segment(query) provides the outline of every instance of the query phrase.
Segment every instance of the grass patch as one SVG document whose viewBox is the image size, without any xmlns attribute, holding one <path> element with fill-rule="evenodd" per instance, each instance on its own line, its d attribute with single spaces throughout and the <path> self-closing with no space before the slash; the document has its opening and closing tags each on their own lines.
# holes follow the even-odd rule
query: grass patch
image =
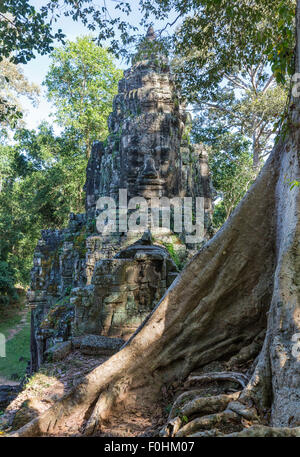
<svg viewBox="0 0 300 457">
<path fill-rule="evenodd" d="M 57 379 L 53 376 L 46 370 L 43 370 L 41 367 L 40 371 L 31 376 L 31 377 L 26 384 L 26 389 L 29 389 L 34 392 L 39 393 L 45 389 L 50 387 L 56 383 Z"/>
<path fill-rule="evenodd" d="M 22 318 L 22 316 L 20 313 L 20 309 L 16 307 L 13 311 L 4 315 L 2 313 L 0 316 L 0 333 L 4 334 L 6 338 L 8 335 L 10 330 L 15 327 L 19 324 Z"/>
<path fill-rule="evenodd" d="M 22 318 L 21 312 L 24 308 L 25 294 L 22 290 L 20 291 L 18 290 L 19 297 L 18 301 L 8 306 L 0 307 L 0 333 L 4 334 L 6 338 L 7 337 L 10 329 L 16 327 L 20 322 Z"/>
<path fill-rule="evenodd" d="M 174 245 L 170 243 L 163 243 L 163 244 L 169 253 L 171 258 L 172 258 L 177 267 L 180 271 L 182 270 L 183 266 L 177 252 L 174 249 Z"/>
<path fill-rule="evenodd" d="M 22 379 L 25 374 L 28 360 L 30 360 L 30 312 L 28 312 L 25 325 L 21 331 L 17 335 L 7 342 L 6 347 L 6 358 L 0 358 L 0 375 L 8 379 L 17 381 Z M 9 327 L 10 328 L 14 326 L 14 324 Z"/>
</svg>

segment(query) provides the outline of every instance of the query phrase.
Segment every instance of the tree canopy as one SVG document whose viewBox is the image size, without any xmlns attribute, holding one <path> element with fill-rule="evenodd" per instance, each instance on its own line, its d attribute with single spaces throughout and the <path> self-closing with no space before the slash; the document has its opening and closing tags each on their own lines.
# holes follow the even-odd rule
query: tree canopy
<svg viewBox="0 0 300 457">
<path fill-rule="evenodd" d="M 40 90 L 37 85 L 28 81 L 24 74 L 20 65 L 16 65 L 7 58 L 4 57 L 0 62 L 0 82 L 1 86 L 0 91 L 0 99 L 3 103 L 0 102 L 0 124 L 2 128 L 2 133 L 8 127 L 14 127 L 19 122 L 23 115 L 23 109 L 19 99 L 20 96 L 25 96 L 35 104 L 38 102 L 38 97 Z"/>
<path fill-rule="evenodd" d="M 209 165 L 213 187 L 216 194 L 212 224 L 215 230 L 219 229 L 231 214 L 237 205 L 255 180 L 256 172 L 253 168 L 253 163 L 251 147 L 249 140 L 239 133 L 233 132 L 225 128 L 221 123 L 207 122 L 206 124 L 200 116 L 194 120 L 192 132 L 192 137 L 195 142 L 200 142 L 205 144 L 208 153 Z"/>
<path fill-rule="evenodd" d="M 143 16 L 140 25 L 145 26 L 157 19 L 164 21 L 165 25 L 158 31 L 158 35 L 174 54 L 180 64 L 176 75 L 181 83 L 185 96 L 192 97 L 201 89 L 202 93 L 210 94 L 223 78 L 225 73 L 232 74 L 244 68 L 258 65 L 262 57 L 267 59 L 278 82 L 284 83 L 287 74 L 291 74 L 293 70 L 294 28 L 296 0 L 256 0 L 250 3 L 246 0 L 139 0 L 138 6 Z M 125 1 L 107 2 L 103 1 L 97 6 L 89 0 L 46 0 L 39 10 L 31 5 L 29 0 L 5 1 L 1 3 L 0 16 L 0 41 L 2 41 L 2 55 L 13 58 L 15 62 L 27 63 L 37 52 L 42 54 L 52 52 L 54 40 L 64 41 L 63 31 L 55 28 L 56 20 L 62 16 L 71 17 L 75 21 L 80 21 L 95 34 L 98 44 L 108 41 L 112 51 L 122 56 L 128 56 L 130 47 L 142 35 L 136 35 L 138 28 L 130 23 L 131 4 Z M 168 22 L 171 13 L 176 16 L 174 21 Z M 180 27 L 174 33 L 171 25 Z"/>
<path fill-rule="evenodd" d="M 107 50 L 95 44 L 91 36 L 80 37 L 74 42 L 68 41 L 65 46 L 57 49 L 51 54 L 51 64 L 44 83 L 48 91 L 48 98 L 55 104 L 55 119 L 60 126 L 77 132 L 79 141 L 85 144 L 86 155 L 89 156 L 93 140 L 104 140 L 108 132 L 107 125 L 107 119 L 111 110 L 113 98 L 117 91 L 118 82 L 122 75 L 122 71 L 117 68 L 111 55 Z"/>
</svg>

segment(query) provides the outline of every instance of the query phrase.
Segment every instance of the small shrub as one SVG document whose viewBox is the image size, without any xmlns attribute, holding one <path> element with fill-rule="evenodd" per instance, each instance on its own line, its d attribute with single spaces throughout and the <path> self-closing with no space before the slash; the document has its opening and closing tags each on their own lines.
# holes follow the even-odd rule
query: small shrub
<svg viewBox="0 0 300 457">
<path fill-rule="evenodd" d="M 14 272 L 7 262 L 3 261 L 0 261 L 0 307 L 3 306 L 9 305 L 12 301 L 16 301 L 18 299 L 18 295 L 14 286 L 15 280 Z"/>
</svg>

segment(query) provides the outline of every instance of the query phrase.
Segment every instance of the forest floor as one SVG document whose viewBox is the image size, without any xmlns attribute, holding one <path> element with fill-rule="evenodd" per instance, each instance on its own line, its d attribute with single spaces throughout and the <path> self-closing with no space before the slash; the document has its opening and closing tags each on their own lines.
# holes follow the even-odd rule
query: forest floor
<svg viewBox="0 0 300 457">
<path fill-rule="evenodd" d="M 74 386 L 82 380 L 84 376 L 97 366 L 105 361 L 107 358 L 99 357 L 84 356 L 78 351 L 74 351 L 61 362 L 45 363 L 40 367 L 40 370 L 31 377 L 17 397 L 7 408 L 5 412 L 0 419 L 0 429 L 15 430 L 19 428 L 31 419 L 41 414 L 47 409 L 52 406 L 54 402 L 70 391 Z M 71 435 L 70 425 L 61 431 L 62 435 Z"/>
<path fill-rule="evenodd" d="M 53 405 L 60 398 L 71 391 L 93 369 L 106 361 L 107 357 L 83 355 L 79 350 L 75 350 L 60 362 L 44 363 L 38 372 L 31 377 L 23 389 L 0 416 L 0 435 L 7 434 L 20 428 L 31 420 L 40 415 Z M 163 390 L 160 398 L 150 414 L 148 409 L 143 410 L 142 405 L 139 410 L 121 411 L 112 414 L 108 421 L 101 425 L 101 430 L 95 431 L 94 436 L 118 437 L 159 436 L 160 431 L 166 422 L 171 407 L 175 398 L 186 390 L 184 384 L 175 382 Z M 240 387 L 234 383 L 221 381 L 221 384 L 215 382 L 201 388 L 201 393 L 204 397 L 214 395 L 226 394 L 238 391 Z M 84 423 L 84 417 L 73 417 L 66 419 L 65 423 L 56 430 L 54 436 L 80 436 L 78 429 L 78 423 Z M 227 368 L 225 362 L 215 362 L 199 371 L 199 375 L 206 371 L 222 371 Z M 225 433 L 230 433 L 241 430 L 234 425 L 220 430 Z M 244 366 L 242 372 L 246 373 L 249 366 Z"/>
<path fill-rule="evenodd" d="M 13 430 L 17 430 L 26 423 L 41 414 L 55 403 L 54 402 L 72 390 L 74 386 L 81 382 L 86 375 L 95 368 L 106 361 L 108 357 L 98 356 L 90 356 L 84 355 L 78 350 L 71 352 L 62 362 L 44 363 L 38 372 L 31 377 L 16 398 L 10 404 L 0 417 L 0 429 L 7 433 Z M 122 420 L 123 421 L 114 420 L 115 425 L 113 429 L 109 423 L 98 432 L 98 436 L 151 436 L 159 431 L 166 419 L 167 412 L 158 404 L 157 414 L 151 417 L 145 414 L 141 411 L 132 411 L 127 415 L 125 411 Z M 83 418 L 72 418 L 72 421 L 68 421 L 56 434 L 56 436 L 78 436 L 78 421 Z"/>
</svg>

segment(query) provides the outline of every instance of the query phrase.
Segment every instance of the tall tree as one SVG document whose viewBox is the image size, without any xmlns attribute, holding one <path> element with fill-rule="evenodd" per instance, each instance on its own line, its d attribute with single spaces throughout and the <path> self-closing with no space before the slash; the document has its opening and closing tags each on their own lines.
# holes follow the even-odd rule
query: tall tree
<svg viewBox="0 0 300 457">
<path fill-rule="evenodd" d="M 46 10 L 38 11 L 29 2 L 29 0 L 2 0 L 0 6 L 0 62 L 2 62 L 2 69 L 9 66 L 8 59 L 13 64 L 25 64 L 35 57 L 35 52 L 42 54 L 49 53 L 53 49 L 52 45 L 55 39 L 62 41 L 64 36 L 61 30 L 54 32 L 52 30 L 51 20 L 47 18 L 48 14 Z M 12 99 L 7 99 L 7 96 L 0 93 L 0 122 L 8 122 L 13 125 L 22 117 L 22 113 L 17 106 L 12 103 Z M 10 75 L 5 75 L 5 84 L 13 85 L 16 80 L 16 72 L 20 73 L 15 66 L 14 74 L 10 74 L 13 67 L 11 64 L 9 71 Z M 11 76 L 14 81 L 9 81 Z"/>
<path fill-rule="evenodd" d="M 53 43 L 55 39 L 62 40 L 64 36 L 60 29 L 56 33 L 52 31 L 51 20 L 47 20 L 48 13 L 45 8 L 39 11 L 27 0 L 2 0 L 0 7 L 0 36 L 1 50 L 0 61 L 3 57 L 10 58 L 15 63 L 26 63 L 30 60 L 35 57 L 35 52 L 42 54 L 49 53 L 53 48 Z"/>
<path fill-rule="evenodd" d="M 33 251 L 38 239 L 41 229 L 48 227 L 61 228 L 67 223 L 70 212 L 83 212 L 83 187 L 88 156 L 93 140 L 104 139 L 107 129 L 107 119 L 112 107 L 112 102 L 122 72 L 115 67 L 111 55 L 105 50 L 94 44 L 90 37 L 82 37 L 74 43 L 69 42 L 65 48 L 54 51 L 53 63 L 47 76 L 47 85 L 51 99 L 55 102 L 56 118 L 65 130 L 57 137 L 49 125 L 42 123 L 37 131 L 25 129 L 19 125 L 15 133 L 13 146 L 2 142 L 0 149 L 0 257 L 3 272 L 6 264 L 7 278 L 12 278 L 12 271 L 16 281 L 24 285 L 28 284 Z M 0 69 L 3 80 L 3 94 L 12 107 L 17 106 L 20 112 L 17 96 L 23 94 L 35 99 L 37 88 L 26 80 L 18 66 L 4 58 L 0 63 Z M 2 126 L 7 127 L 7 113 L 4 109 Z"/>
<path fill-rule="evenodd" d="M 89 158 L 93 140 L 104 140 L 108 132 L 107 127 L 107 117 L 111 111 L 113 98 L 117 91 L 118 82 L 122 75 L 122 71 L 115 66 L 112 56 L 103 48 L 94 44 L 93 38 L 89 36 L 77 38 L 76 42 L 69 42 L 63 47 L 54 51 L 51 56 L 52 63 L 46 77 L 45 84 L 47 86 L 49 99 L 55 103 L 56 111 L 55 115 L 57 123 L 65 128 L 70 128 L 78 132 L 81 136 L 81 141 L 85 146 L 86 154 Z"/>
<path fill-rule="evenodd" d="M 287 89 L 284 85 L 291 75 L 294 41 L 294 0 L 269 2 L 259 0 L 250 5 L 247 1 L 238 2 L 235 0 L 214 2 L 209 0 L 185 2 L 175 0 L 163 2 L 162 8 L 169 9 L 173 8 L 186 13 L 172 41 L 175 54 L 173 65 L 184 95 L 187 99 L 196 104 L 211 117 L 220 118 L 232 127 L 238 128 L 241 134 L 245 135 L 252 140 L 253 162 L 254 167 L 257 171 L 263 159 L 271 150 L 273 137 L 280 123 L 279 119 L 284 113 L 286 105 Z M 251 23 L 257 23 L 254 31 Z"/>
<path fill-rule="evenodd" d="M 99 43 L 107 39 L 111 39 L 111 48 L 118 51 L 122 42 L 130 43 L 135 39 L 129 35 L 129 30 L 136 30 L 136 26 L 131 26 L 115 14 L 113 18 L 110 10 L 127 15 L 131 10 L 129 3 L 119 0 L 108 8 L 105 0 L 97 5 L 92 4 L 90 0 L 46 0 L 40 3 L 40 8 L 33 5 L 30 0 L 2 0 L 0 6 L 0 61 L 5 57 L 10 59 L 15 64 L 25 64 L 34 58 L 37 53 L 44 55 L 53 51 L 55 40 L 64 43 L 65 34 L 56 25 L 57 20 L 62 16 L 71 17 L 75 21 L 80 20 L 89 30 L 97 31 Z M 0 99 L 1 111 L 5 113 L 5 117 L 10 117 L 11 123 L 19 119 L 20 113 L 15 106 L 10 105 L 1 95 Z M 116 28 L 121 36 L 116 37 Z"/>
<path fill-rule="evenodd" d="M 215 121 L 208 120 L 208 126 L 203 118 L 195 118 L 192 133 L 193 140 L 197 143 L 205 143 L 208 154 L 209 165 L 213 187 L 216 193 L 213 218 L 213 227 L 218 230 L 228 218 L 248 190 L 255 179 L 257 173 L 253 169 L 252 162 L 251 143 L 244 137 L 238 133 L 231 132 Z"/>
<path fill-rule="evenodd" d="M 229 132 L 238 132 L 248 138 L 251 143 L 253 166 L 254 170 L 258 171 L 264 160 L 268 155 L 272 149 L 274 140 L 279 124 L 279 119 L 284 114 L 287 104 L 288 91 L 286 86 L 276 84 L 273 74 L 266 72 L 266 67 L 262 64 L 255 69 L 252 67 L 239 74 L 226 75 L 223 81 L 210 97 L 203 97 L 200 90 L 195 97 L 195 109 L 199 112 L 198 123 L 200 119 L 208 119 L 211 125 L 214 123 L 220 125 Z"/>
<path fill-rule="evenodd" d="M 293 53 L 295 41 L 294 34 L 296 0 L 256 0 L 252 2 L 245 0 L 156 0 L 152 2 L 145 0 L 140 0 L 141 7 L 145 12 L 145 20 L 149 20 L 151 14 L 159 18 L 167 19 L 172 11 L 178 15 L 172 24 L 168 23 L 163 27 L 162 32 L 169 29 L 171 25 L 178 24 L 177 30 L 171 32 L 171 42 L 177 54 L 181 56 L 182 81 L 188 98 L 196 93 L 198 87 L 210 94 L 226 74 L 235 74 L 239 71 L 252 66 L 256 68 L 267 57 L 278 80 L 284 82 L 286 74 L 293 74 Z"/>
</svg>

